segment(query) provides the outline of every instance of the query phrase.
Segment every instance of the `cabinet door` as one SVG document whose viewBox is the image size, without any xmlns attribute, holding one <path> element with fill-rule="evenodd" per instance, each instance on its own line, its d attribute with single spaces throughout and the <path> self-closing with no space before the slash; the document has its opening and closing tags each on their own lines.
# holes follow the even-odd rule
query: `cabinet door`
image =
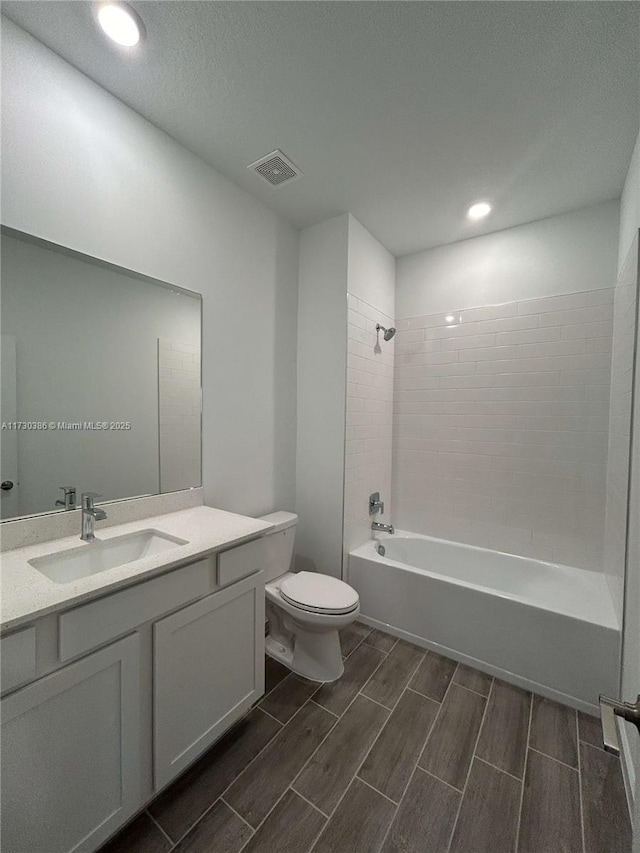
<svg viewBox="0 0 640 853">
<path fill-rule="evenodd" d="M 84 658 L 7 696 L 2 702 L 2 853 L 61 853 L 93 851 L 140 806 L 139 757 L 140 724 L 139 647 L 137 635 L 133 635 Z"/>
<path fill-rule="evenodd" d="M 156 623 L 154 627 L 154 775 L 156 791 L 161 788 L 209 746 L 264 693 L 264 587 L 261 572 L 182 609 Z"/>
</svg>

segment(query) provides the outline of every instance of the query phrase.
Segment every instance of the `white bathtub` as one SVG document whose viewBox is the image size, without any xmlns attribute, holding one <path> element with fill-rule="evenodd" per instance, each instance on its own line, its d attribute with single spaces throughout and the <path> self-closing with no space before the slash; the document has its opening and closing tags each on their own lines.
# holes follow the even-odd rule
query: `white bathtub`
<svg viewBox="0 0 640 853">
<path fill-rule="evenodd" d="M 598 693 L 618 694 L 620 630 L 605 577 L 597 573 L 533 560 L 401 531 L 392 536 L 384 534 L 349 553 L 348 581 L 360 593 L 361 620 L 511 682 L 589 712 L 596 713 Z M 376 552 L 378 543 L 386 549 L 385 557 Z"/>
</svg>

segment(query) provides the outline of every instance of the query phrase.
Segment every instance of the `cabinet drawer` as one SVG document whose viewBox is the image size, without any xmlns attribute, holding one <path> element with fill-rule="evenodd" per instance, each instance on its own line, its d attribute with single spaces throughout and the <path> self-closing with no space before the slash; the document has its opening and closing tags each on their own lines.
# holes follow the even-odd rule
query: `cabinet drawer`
<svg viewBox="0 0 640 853">
<path fill-rule="evenodd" d="M 17 631 L 2 638 L 0 642 L 1 675 L 3 693 L 19 684 L 35 677 L 36 671 L 36 631 L 34 626 Z"/>
<path fill-rule="evenodd" d="M 218 582 L 219 586 L 225 586 L 256 572 L 264 569 L 264 563 L 266 551 L 264 537 L 221 553 L 218 557 Z"/>
<path fill-rule="evenodd" d="M 215 567 L 215 557 L 210 557 L 190 565 L 172 570 L 160 576 L 127 588 L 119 592 L 65 612 L 59 618 L 59 655 L 62 662 L 133 630 L 144 623 L 162 614 L 194 599 L 208 594 L 216 588 Z"/>
</svg>

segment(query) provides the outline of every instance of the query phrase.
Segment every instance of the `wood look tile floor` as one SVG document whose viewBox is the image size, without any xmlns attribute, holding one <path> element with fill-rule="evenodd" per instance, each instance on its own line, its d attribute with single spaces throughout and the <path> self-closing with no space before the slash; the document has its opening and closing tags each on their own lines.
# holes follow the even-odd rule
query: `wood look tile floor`
<svg viewBox="0 0 640 853">
<path fill-rule="evenodd" d="M 341 633 L 346 674 L 335 684 L 317 685 L 290 673 L 274 660 L 266 660 L 266 694 L 257 706 L 99 852 L 104 853 L 375 853 L 631 853 L 631 831 L 619 760 L 602 750 L 597 719 L 587 716 L 357 622 Z"/>
</svg>

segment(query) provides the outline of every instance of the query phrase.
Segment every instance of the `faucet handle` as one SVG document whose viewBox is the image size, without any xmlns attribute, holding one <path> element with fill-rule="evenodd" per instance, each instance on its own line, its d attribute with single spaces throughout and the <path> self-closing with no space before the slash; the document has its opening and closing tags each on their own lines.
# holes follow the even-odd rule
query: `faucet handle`
<svg viewBox="0 0 640 853">
<path fill-rule="evenodd" d="M 94 492 L 88 491 L 90 492 L 83 492 L 81 495 L 82 504 L 83 508 L 89 509 L 93 507 L 94 500 L 103 496 L 102 494 Z"/>
<path fill-rule="evenodd" d="M 68 485 L 66 486 L 59 486 L 59 489 L 63 491 L 64 495 L 64 499 L 56 500 L 55 503 L 56 506 L 63 506 L 67 510 L 71 510 L 76 508 L 76 486 Z"/>
<path fill-rule="evenodd" d="M 379 512 L 384 514 L 384 502 L 380 498 L 380 492 L 373 492 L 369 497 L 369 514 L 373 515 Z"/>
</svg>

